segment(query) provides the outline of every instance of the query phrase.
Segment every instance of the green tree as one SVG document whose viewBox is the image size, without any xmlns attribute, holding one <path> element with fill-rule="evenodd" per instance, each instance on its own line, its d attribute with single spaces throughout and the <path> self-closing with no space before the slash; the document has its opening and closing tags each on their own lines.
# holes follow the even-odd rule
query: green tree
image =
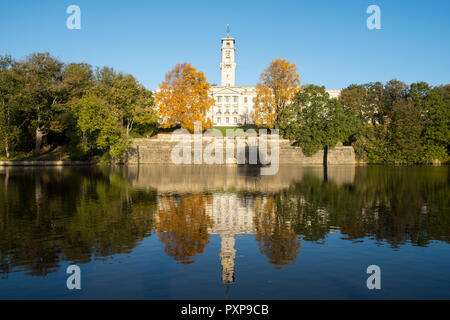
<svg viewBox="0 0 450 320">
<path fill-rule="evenodd" d="M 450 159 L 448 155 L 450 150 L 450 85 L 436 87 L 429 91 L 424 100 L 424 107 L 426 115 L 424 134 L 423 134 L 425 142 L 425 159 L 428 161 L 438 160 L 442 162 L 446 162 Z"/>
<path fill-rule="evenodd" d="M 293 103 L 287 108 L 278 122 L 277 126 L 282 134 L 296 144 L 302 147 L 304 154 L 309 156 L 315 153 L 323 147 L 327 152 L 328 147 L 333 147 L 340 141 L 345 141 L 354 132 L 357 122 L 357 118 L 356 113 L 351 110 L 345 110 L 341 105 L 337 99 L 331 99 L 323 86 L 310 85 L 297 93 Z"/>
<path fill-rule="evenodd" d="M 39 156 L 43 139 L 51 131 L 60 132 L 61 128 L 60 124 L 57 120 L 57 115 L 61 112 L 62 94 L 62 85 L 63 63 L 50 56 L 50 53 L 36 53 L 17 63 L 14 69 L 22 87 L 21 94 L 21 109 L 26 113 L 35 137 L 35 149 L 34 154 Z"/>
<path fill-rule="evenodd" d="M 387 82 L 384 86 L 384 103 L 382 104 L 382 108 L 380 114 L 380 123 L 384 124 L 389 122 L 389 120 L 392 114 L 394 103 L 398 100 L 403 98 L 407 96 L 408 87 L 405 83 L 395 79 L 394 79 Z"/>
<path fill-rule="evenodd" d="M 18 135 L 19 128 L 15 124 L 15 117 L 17 113 L 17 105 L 15 99 L 19 88 L 13 76 L 11 68 L 14 62 L 10 56 L 0 56 L 0 138 L 0 146 L 4 151 L 6 158 L 10 158 L 10 153 L 14 142 Z"/>
<path fill-rule="evenodd" d="M 157 118 L 156 111 L 154 107 L 152 92 L 146 89 L 136 81 L 134 77 L 130 75 L 125 75 L 119 74 L 113 82 L 110 91 L 110 95 L 111 103 L 118 109 L 122 119 L 122 123 L 126 131 L 126 135 L 128 136 L 135 125 L 137 124 L 144 128 L 147 125 L 152 125 L 157 123 Z"/>
<path fill-rule="evenodd" d="M 113 159 L 120 161 L 129 146 L 129 142 L 126 138 L 124 129 L 121 125 L 119 115 L 113 112 L 113 109 L 104 98 L 98 96 L 93 92 L 89 92 L 80 99 L 76 101 L 74 108 L 76 111 L 77 123 L 82 135 L 81 143 L 84 151 L 92 156 L 98 152 L 109 152 Z"/>
<path fill-rule="evenodd" d="M 105 67 L 96 71 L 95 77 L 97 84 L 94 90 L 98 95 L 103 96 L 118 115 L 126 132 L 127 138 L 135 127 L 142 133 L 147 133 L 152 130 L 157 126 L 158 120 L 152 92 L 141 85 L 132 75 L 117 73 L 111 68 Z"/>
<path fill-rule="evenodd" d="M 423 151 L 423 145 L 421 136 L 423 128 L 422 119 L 422 110 L 419 104 L 415 102 L 412 98 L 403 98 L 395 101 L 392 106 L 392 113 L 391 120 L 389 124 L 389 130 L 391 135 L 392 149 L 391 151 L 395 156 L 394 162 L 404 162 L 409 163 L 418 162 Z"/>
</svg>

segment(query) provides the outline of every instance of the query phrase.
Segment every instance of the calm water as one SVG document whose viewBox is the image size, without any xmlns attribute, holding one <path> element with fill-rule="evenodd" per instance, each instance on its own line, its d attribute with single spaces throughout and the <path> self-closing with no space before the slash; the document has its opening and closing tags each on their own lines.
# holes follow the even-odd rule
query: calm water
<svg viewBox="0 0 450 320">
<path fill-rule="evenodd" d="M 450 222 L 449 167 L 395 167 L 379 166 L 357 167 L 329 167 L 326 173 L 322 167 L 282 167 L 276 176 L 259 176 L 259 168 L 237 167 L 221 167 L 138 166 L 116 169 L 82 168 L 0 168 L 0 298 L 75 299 L 131 298 L 136 299 L 333 299 L 450 298 Z M 66 268 L 71 264 L 79 264 L 82 274 L 82 290 L 68 290 L 66 286 Z M 366 268 L 373 263 L 381 268 L 381 290 L 368 290 L 366 286 Z"/>
</svg>

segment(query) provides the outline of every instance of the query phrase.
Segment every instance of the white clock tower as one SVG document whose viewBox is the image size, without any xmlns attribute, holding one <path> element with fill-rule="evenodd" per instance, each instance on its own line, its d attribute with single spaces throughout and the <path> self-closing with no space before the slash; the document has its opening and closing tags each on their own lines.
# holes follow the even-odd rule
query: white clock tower
<svg viewBox="0 0 450 320">
<path fill-rule="evenodd" d="M 221 50 L 222 54 L 222 61 L 220 65 L 221 71 L 221 86 L 235 86 L 235 73 L 236 69 L 235 56 L 235 39 L 229 36 L 229 26 L 227 26 L 227 36 L 221 40 L 222 44 Z"/>
</svg>

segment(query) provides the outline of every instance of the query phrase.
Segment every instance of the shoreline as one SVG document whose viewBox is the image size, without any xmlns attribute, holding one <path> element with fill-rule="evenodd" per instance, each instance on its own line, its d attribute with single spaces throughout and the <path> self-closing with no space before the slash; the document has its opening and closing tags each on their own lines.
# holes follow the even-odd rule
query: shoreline
<svg viewBox="0 0 450 320">
<path fill-rule="evenodd" d="M 26 160 L 22 161 L 22 160 L 17 161 L 13 160 L 7 160 L 5 161 L 0 161 L 0 167 L 5 167 L 16 166 L 20 167 L 33 166 L 83 166 L 89 166 L 93 165 L 97 163 L 96 161 L 82 161 L 60 160 L 55 161 L 47 160 Z"/>
</svg>

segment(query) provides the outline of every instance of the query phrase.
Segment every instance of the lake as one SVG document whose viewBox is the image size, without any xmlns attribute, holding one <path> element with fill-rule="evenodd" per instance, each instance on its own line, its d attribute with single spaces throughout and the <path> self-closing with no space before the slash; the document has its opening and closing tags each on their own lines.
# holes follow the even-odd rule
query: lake
<svg viewBox="0 0 450 320">
<path fill-rule="evenodd" d="M 329 166 L 326 170 L 321 166 L 282 166 L 275 176 L 261 176 L 259 167 L 239 166 L 174 166 L 143 165 L 111 168 L 88 167 L 42 168 L 0 168 L 0 299 L 381 299 L 450 299 L 450 207 L 449 168 L 445 166 Z M 66 285 L 68 265 L 77 264 L 81 270 L 81 290 L 69 290 Z M 366 283 L 369 275 L 366 268 L 371 265 L 379 266 L 381 273 L 381 289 L 369 290 Z"/>
</svg>

